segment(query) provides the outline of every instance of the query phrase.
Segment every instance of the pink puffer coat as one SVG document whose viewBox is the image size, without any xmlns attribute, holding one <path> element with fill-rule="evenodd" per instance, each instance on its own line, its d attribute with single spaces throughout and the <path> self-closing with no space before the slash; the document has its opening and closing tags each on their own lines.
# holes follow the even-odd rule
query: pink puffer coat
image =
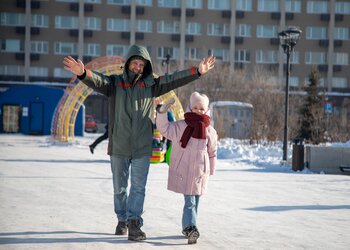
<svg viewBox="0 0 350 250">
<path fill-rule="evenodd" d="M 184 120 L 169 122 L 167 118 L 167 113 L 161 113 L 157 112 L 156 125 L 161 134 L 172 141 L 172 147 L 169 170 L 168 181 L 168 190 L 188 195 L 201 195 L 206 193 L 208 183 L 209 175 L 213 175 L 215 171 L 217 147 L 217 131 L 211 126 L 206 127 L 206 139 L 196 139 L 191 137 L 185 149 L 181 147 L 180 140 L 187 125 Z"/>
</svg>

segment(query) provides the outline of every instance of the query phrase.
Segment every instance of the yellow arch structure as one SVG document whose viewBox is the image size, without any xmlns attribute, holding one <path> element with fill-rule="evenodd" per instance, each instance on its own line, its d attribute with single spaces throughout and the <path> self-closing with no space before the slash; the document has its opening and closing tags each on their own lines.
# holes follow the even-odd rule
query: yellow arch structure
<svg viewBox="0 0 350 250">
<path fill-rule="evenodd" d="M 74 76 L 70 81 L 61 99 L 56 108 L 52 123 L 51 130 L 54 140 L 61 142 L 70 142 L 74 141 L 74 135 L 75 121 L 78 113 L 84 100 L 94 91 L 81 82 Z M 123 57 L 117 56 L 106 56 L 104 57 L 100 57 L 93 60 L 85 65 L 86 68 L 92 70 L 108 75 L 122 73 L 125 60 Z M 176 120 L 182 119 L 184 114 L 182 106 L 174 91 L 172 91 L 157 98 L 155 102 L 160 103 L 167 101 L 169 98 L 174 97 L 176 101 L 170 110 L 174 115 Z"/>
</svg>

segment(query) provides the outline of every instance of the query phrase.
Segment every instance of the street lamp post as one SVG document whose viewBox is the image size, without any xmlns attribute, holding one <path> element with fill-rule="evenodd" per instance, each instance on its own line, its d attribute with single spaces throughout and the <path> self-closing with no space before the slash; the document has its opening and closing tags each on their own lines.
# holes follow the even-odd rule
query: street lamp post
<svg viewBox="0 0 350 250">
<path fill-rule="evenodd" d="M 283 151 L 283 161 L 287 161 L 288 141 L 288 127 L 289 93 L 289 87 L 290 65 L 290 55 L 299 39 L 302 32 L 299 28 L 295 27 L 291 27 L 278 33 L 280 40 L 281 45 L 287 57 L 286 74 L 286 78 L 285 101 L 285 107 L 284 126 L 284 130 Z"/>
<path fill-rule="evenodd" d="M 164 63 L 167 65 L 166 70 L 167 75 L 169 72 L 169 67 L 171 55 L 169 54 L 166 55 L 166 60 L 164 60 L 162 61 L 162 65 L 164 65 Z"/>
</svg>

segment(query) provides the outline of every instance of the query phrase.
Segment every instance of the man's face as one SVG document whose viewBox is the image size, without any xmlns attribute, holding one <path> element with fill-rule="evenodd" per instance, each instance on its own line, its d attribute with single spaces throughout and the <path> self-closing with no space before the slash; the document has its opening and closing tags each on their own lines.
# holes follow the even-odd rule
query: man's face
<svg viewBox="0 0 350 250">
<path fill-rule="evenodd" d="M 145 66 L 145 61 L 140 59 L 132 59 L 129 64 L 129 70 L 134 73 L 137 74 L 142 74 Z"/>
</svg>

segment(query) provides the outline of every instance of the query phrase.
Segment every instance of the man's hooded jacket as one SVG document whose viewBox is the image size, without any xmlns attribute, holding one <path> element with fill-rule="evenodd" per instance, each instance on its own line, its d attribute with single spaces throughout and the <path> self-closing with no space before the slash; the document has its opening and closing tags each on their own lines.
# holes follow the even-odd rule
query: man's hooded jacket
<svg viewBox="0 0 350 250">
<path fill-rule="evenodd" d="M 152 119 L 154 107 L 153 103 L 153 99 L 199 78 L 198 68 L 194 67 L 168 75 L 158 77 L 154 74 L 150 56 L 146 48 L 138 45 L 134 45 L 130 47 L 124 69 L 122 74 L 109 76 L 87 69 L 83 75 L 78 77 L 84 84 L 98 92 L 108 97 L 109 137 L 108 150 L 108 154 L 126 158 L 139 158 L 145 156 L 151 156 L 152 150 L 152 140 L 153 132 Z M 142 57 L 146 62 L 143 75 L 136 75 L 128 70 L 130 59 L 135 56 Z"/>
</svg>

